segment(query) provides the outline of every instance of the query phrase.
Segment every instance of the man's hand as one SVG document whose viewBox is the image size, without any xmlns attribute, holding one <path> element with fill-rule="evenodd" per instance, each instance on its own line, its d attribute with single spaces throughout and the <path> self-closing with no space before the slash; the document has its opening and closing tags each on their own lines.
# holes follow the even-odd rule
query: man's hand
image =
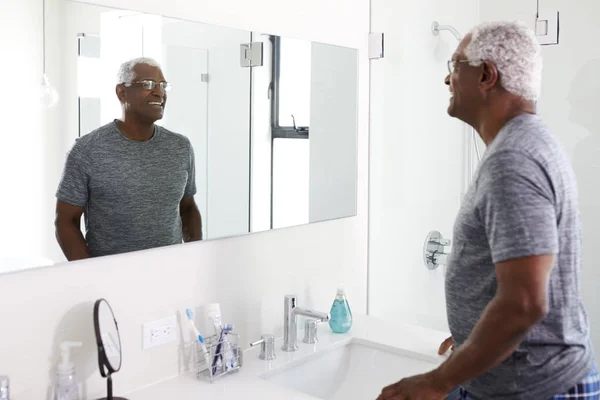
<svg viewBox="0 0 600 400">
<path fill-rule="evenodd" d="M 438 352 L 439 355 L 444 355 L 450 348 L 453 352 L 455 348 L 454 344 L 453 339 L 450 335 L 450 337 L 443 341 L 440 346 Z"/>
<path fill-rule="evenodd" d="M 56 206 L 55 225 L 55 232 L 57 240 L 64 254 L 68 261 L 73 261 L 87 258 L 90 256 L 88 246 L 80 228 L 81 222 L 81 217 L 84 212 L 84 206 L 77 206 L 57 200 Z"/>
<path fill-rule="evenodd" d="M 415 376 L 403 379 L 400 381 L 383 389 L 377 400 L 441 400 L 445 399 L 449 392 L 441 382 L 436 382 L 433 372 Z"/>
<path fill-rule="evenodd" d="M 187 243 L 188 242 L 202 240 L 202 219 L 200 213 L 193 197 L 182 198 L 180 205 L 180 214 L 182 222 L 182 231 L 183 241 Z"/>
</svg>

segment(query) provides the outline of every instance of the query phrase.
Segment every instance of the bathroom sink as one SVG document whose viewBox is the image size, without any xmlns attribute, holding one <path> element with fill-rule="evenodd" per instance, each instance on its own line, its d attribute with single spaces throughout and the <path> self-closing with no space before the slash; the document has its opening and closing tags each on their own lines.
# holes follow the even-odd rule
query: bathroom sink
<svg viewBox="0 0 600 400">
<path fill-rule="evenodd" d="M 438 365 L 435 360 L 405 351 L 360 340 L 354 340 L 342 346 L 319 352 L 292 363 L 286 367 L 263 374 L 261 377 L 275 384 L 307 394 L 314 397 L 326 400 L 351 400 L 376 399 L 382 388 L 405 377 L 430 371 Z"/>
</svg>

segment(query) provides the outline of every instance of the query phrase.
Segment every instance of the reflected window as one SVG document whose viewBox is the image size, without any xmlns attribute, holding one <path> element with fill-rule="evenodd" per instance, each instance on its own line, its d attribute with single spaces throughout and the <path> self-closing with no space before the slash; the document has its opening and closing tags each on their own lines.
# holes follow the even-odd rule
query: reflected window
<svg viewBox="0 0 600 400">
<path fill-rule="evenodd" d="M 280 38 L 276 44 L 277 48 L 277 54 L 273 59 L 278 61 L 279 72 L 278 89 L 276 96 L 278 99 L 278 126 L 290 128 L 297 127 L 308 128 L 310 120 L 310 99 L 311 77 L 311 41 L 284 38 Z"/>
<path fill-rule="evenodd" d="M 272 141 L 272 152 L 271 229 L 309 223 L 309 140 L 311 77 L 311 42 L 309 41 L 272 36 L 270 39 L 272 44 L 271 121 Z"/>
<path fill-rule="evenodd" d="M 275 138 L 273 142 L 273 181 L 272 200 L 273 228 L 278 228 L 309 223 L 309 140 L 302 140 Z"/>
<path fill-rule="evenodd" d="M 78 115 L 79 121 L 78 125 L 79 137 L 88 133 L 95 129 L 101 125 L 101 108 L 102 78 L 102 64 L 100 56 L 100 37 L 97 35 L 81 33 L 78 36 L 77 81 L 78 105 Z"/>
</svg>

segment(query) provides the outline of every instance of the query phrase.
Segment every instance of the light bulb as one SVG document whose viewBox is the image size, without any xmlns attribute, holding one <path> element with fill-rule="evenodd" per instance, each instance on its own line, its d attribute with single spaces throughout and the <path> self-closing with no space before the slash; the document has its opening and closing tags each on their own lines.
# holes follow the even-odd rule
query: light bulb
<svg viewBox="0 0 600 400">
<path fill-rule="evenodd" d="M 44 73 L 40 87 L 40 92 L 39 94 L 40 98 L 40 102 L 43 107 L 50 108 L 54 107 L 59 101 L 59 95 L 57 91 L 51 84 L 47 75 Z"/>
</svg>

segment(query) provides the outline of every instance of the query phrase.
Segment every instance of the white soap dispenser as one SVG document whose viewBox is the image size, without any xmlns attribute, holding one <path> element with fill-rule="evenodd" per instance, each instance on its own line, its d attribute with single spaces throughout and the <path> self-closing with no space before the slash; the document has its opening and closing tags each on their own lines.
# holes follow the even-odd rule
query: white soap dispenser
<svg viewBox="0 0 600 400">
<path fill-rule="evenodd" d="M 71 358 L 71 349 L 75 347 L 81 347 L 83 343 L 66 341 L 61 343 L 60 347 L 61 351 L 61 362 L 58 364 L 56 374 L 56 380 L 54 388 L 54 400 L 79 400 L 79 386 L 75 374 L 75 365 Z"/>
</svg>

